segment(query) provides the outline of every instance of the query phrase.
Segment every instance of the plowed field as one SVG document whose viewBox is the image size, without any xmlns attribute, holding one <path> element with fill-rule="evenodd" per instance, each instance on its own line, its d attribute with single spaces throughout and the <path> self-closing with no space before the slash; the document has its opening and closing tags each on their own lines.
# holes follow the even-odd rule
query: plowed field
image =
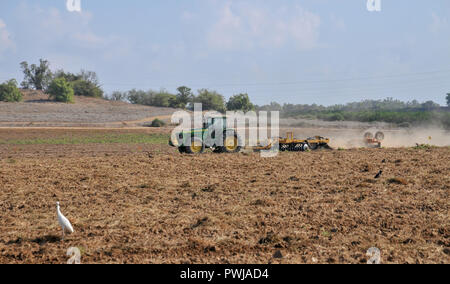
<svg viewBox="0 0 450 284">
<path fill-rule="evenodd" d="M 34 138 L 15 132 L 2 132 L 4 144 L 0 144 L 0 263 L 65 263 L 68 259 L 66 252 L 69 247 L 77 247 L 82 251 L 81 263 L 367 263 L 367 249 L 375 247 L 381 250 L 381 263 L 450 263 L 450 220 L 449 216 L 450 164 L 450 148 L 353 149 L 302 153 L 283 153 L 272 159 L 261 158 L 258 153 L 244 153 L 228 155 L 208 153 L 198 156 L 182 155 L 159 140 L 141 140 L 133 136 L 127 142 L 108 136 L 105 143 L 69 143 L 52 144 L 52 139 L 61 139 L 57 134 L 33 134 Z M 61 240 L 61 232 L 57 222 L 55 204 L 61 201 L 61 210 L 72 222 L 75 233 Z M 373 178 L 380 170 L 384 171 L 379 179 Z M 17 140 L 30 141 L 18 146 Z M 87 134 L 75 133 L 76 139 Z"/>
</svg>

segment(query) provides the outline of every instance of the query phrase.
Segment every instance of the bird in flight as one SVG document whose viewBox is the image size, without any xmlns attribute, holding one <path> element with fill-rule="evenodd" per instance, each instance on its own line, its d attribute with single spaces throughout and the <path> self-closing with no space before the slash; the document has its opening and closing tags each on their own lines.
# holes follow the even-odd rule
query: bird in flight
<svg viewBox="0 0 450 284">
<path fill-rule="evenodd" d="M 69 233 L 73 233 L 74 231 L 74 230 L 69 220 L 61 213 L 60 208 L 60 203 L 58 202 L 56 203 L 57 207 L 57 213 L 58 221 L 62 229 L 62 240 L 64 240 L 66 229 Z"/>
</svg>

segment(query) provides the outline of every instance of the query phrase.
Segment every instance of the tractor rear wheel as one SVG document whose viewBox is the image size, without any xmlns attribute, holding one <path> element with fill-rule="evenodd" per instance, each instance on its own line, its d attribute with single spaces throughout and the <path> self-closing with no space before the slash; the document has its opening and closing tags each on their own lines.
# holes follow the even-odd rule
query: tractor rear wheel
<svg viewBox="0 0 450 284">
<path fill-rule="evenodd" d="M 184 154 L 182 153 L 186 153 L 186 148 L 183 146 L 182 146 L 178 148 L 179 153 Z"/>
</svg>

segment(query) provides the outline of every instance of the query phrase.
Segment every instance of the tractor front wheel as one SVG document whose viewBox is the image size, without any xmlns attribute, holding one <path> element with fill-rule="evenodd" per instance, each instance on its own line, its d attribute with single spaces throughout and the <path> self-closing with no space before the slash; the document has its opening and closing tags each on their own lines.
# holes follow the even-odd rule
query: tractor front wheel
<svg viewBox="0 0 450 284">
<path fill-rule="evenodd" d="M 192 138 L 191 144 L 184 147 L 187 154 L 199 154 L 203 153 L 205 149 L 205 145 L 201 139 L 199 138 Z"/>
<path fill-rule="evenodd" d="M 225 153 L 236 153 L 240 152 L 241 149 L 239 135 L 238 137 L 237 133 L 228 133 L 225 135 L 224 144 L 224 145 L 221 150 Z"/>
</svg>

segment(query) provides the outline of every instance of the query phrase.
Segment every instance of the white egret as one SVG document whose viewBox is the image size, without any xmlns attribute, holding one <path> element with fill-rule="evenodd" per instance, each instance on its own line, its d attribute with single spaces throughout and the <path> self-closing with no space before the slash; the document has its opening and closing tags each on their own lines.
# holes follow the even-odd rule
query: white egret
<svg viewBox="0 0 450 284">
<path fill-rule="evenodd" d="M 74 231 L 74 230 L 69 220 L 61 213 L 60 208 L 60 203 L 58 202 L 56 203 L 57 207 L 57 213 L 58 221 L 60 225 L 62 228 L 63 233 L 62 234 L 62 239 L 64 239 L 66 229 L 69 233 L 73 233 Z"/>
</svg>

